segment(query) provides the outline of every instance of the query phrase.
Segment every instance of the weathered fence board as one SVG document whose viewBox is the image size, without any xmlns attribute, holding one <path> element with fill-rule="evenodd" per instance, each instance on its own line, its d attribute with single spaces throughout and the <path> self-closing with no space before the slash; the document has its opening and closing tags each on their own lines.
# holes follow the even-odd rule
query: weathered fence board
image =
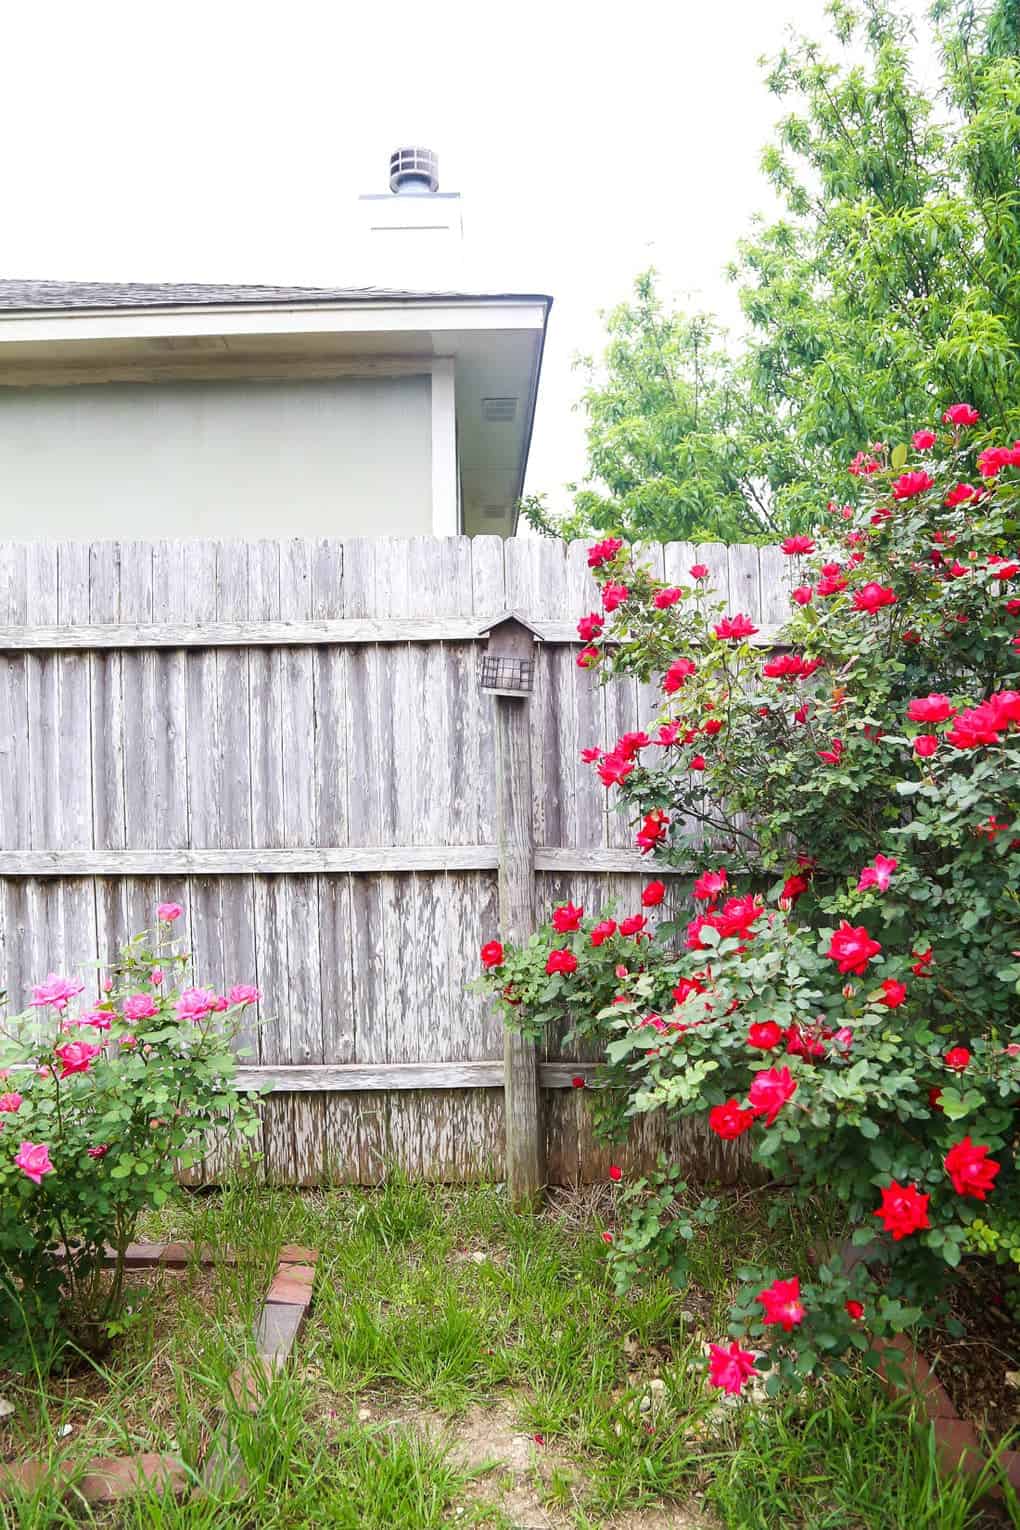
<svg viewBox="0 0 1020 1530">
<path fill-rule="evenodd" d="M 389 1158 L 422 1175 L 463 1179 L 504 1172 L 503 1031 L 489 1004 L 466 988 L 478 969 L 478 946 L 499 931 L 494 702 L 479 689 L 480 634 L 498 613 L 517 608 L 544 637 L 529 709 L 534 903 L 537 913 L 567 896 L 591 910 L 633 911 L 651 867 L 579 751 L 651 721 L 661 699 L 655 687 L 623 679 L 601 689 L 577 664 L 576 618 L 600 603 L 583 544 L 485 538 L 0 544 L 0 980 L 17 1006 L 41 974 L 111 957 L 118 944 L 150 922 L 158 900 L 180 901 L 200 982 L 256 981 L 263 992 L 259 1020 L 249 1031 L 245 1078 L 271 1078 L 278 1091 L 265 1102 L 265 1171 L 274 1180 L 379 1179 Z M 695 561 L 711 570 L 701 590 L 758 621 L 762 646 L 775 642 L 793 570 L 774 550 L 674 544 L 638 550 L 656 576 L 689 586 Z M 585 1095 L 570 1080 L 591 1077 L 592 1056 L 565 1056 L 560 1037 L 548 1036 L 539 1056 L 547 1170 L 553 1180 L 598 1177 L 604 1161 L 592 1142 Z M 715 1142 L 691 1132 L 671 1148 L 701 1166 L 726 1167 Z M 638 1155 L 665 1141 L 655 1122 L 634 1131 Z M 669 877 L 672 898 L 688 896 L 683 871 Z"/>
</svg>

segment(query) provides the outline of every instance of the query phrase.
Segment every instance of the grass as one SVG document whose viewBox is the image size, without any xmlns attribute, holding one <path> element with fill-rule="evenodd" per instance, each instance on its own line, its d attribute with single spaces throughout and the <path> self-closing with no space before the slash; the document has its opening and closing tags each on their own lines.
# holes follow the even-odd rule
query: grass
<svg viewBox="0 0 1020 1530">
<path fill-rule="evenodd" d="M 715 1526 L 743 1530 L 975 1530 L 982 1525 L 1020 1523 L 1016 1508 L 983 1518 L 972 1487 L 936 1476 L 930 1436 L 864 1376 L 761 1407 L 724 1407 L 705 1389 L 703 1343 L 722 1332 L 736 1265 L 765 1250 L 799 1268 L 816 1228 L 794 1220 L 771 1232 L 761 1192 L 726 1198 L 711 1236 L 694 1247 L 692 1287 L 681 1295 L 655 1282 L 618 1299 L 607 1282 L 600 1230 L 612 1207 L 607 1191 L 559 1199 L 535 1218 L 514 1215 L 499 1188 L 449 1191 L 392 1179 L 378 1192 L 344 1190 L 302 1195 L 240 1183 L 217 1196 L 192 1195 L 144 1231 L 251 1252 L 244 1266 L 219 1268 L 207 1289 L 184 1283 L 168 1325 L 165 1294 L 155 1292 L 107 1380 L 74 1406 L 37 1387 L 20 1400 L 46 1456 L 80 1461 L 99 1450 L 168 1449 L 197 1467 L 206 1442 L 205 1421 L 227 1397 L 227 1379 L 243 1354 L 245 1330 L 283 1241 L 320 1249 L 315 1311 L 301 1340 L 298 1366 L 274 1381 L 257 1418 L 231 1411 L 231 1427 L 248 1479 L 245 1493 L 222 1491 L 179 1505 L 148 1495 L 102 1513 L 62 1504 L 53 1485 L 0 1510 L 4 1530 L 89 1524 L 131 1530 L 312 1530 L 424 1530 L 451 1525 L 590 1527 Z"/>
</svg>

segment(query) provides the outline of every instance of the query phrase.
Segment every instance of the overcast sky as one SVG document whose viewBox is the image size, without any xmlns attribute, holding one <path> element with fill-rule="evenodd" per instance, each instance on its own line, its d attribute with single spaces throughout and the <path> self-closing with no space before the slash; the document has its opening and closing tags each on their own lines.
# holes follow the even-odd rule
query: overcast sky
<svg viewBox="0 0 1020 1530">
<path fill-rule="evenodd" d="M 385 191 L 388 152 L 400 142 L 424 143 L 440 155 L 442 189 L 462 192 L 470 279 L 481 287 L 549 292 L 555 299 L 527 487 L 562 503 L 562 485 L 583 471 L 582 423 L 570 410 L 581 386 L 570 359 L 600 343 L 597 310 L 623 298 L 636 271 L 654 262 L 679 303 L 737 314 L 721 270 L 754 211 L 772 209 L 757 163 L 778 105 L 763 86 L 757 58 L 780 47 L 790 23 L 816 36 L 824 34 L 823 0 L 633 0 L 610 4 L 517 0 L 510 6 L 398 0 L 372 5 L 177 0 L 172 4 L 57 4 L 9 7 L 4 16 L 6 67 L 0 106 L 4 183 L 3 274 L 14 277 L 346 284 L 363 278 L 351 260 L 358 193 Z"/>
</svg>

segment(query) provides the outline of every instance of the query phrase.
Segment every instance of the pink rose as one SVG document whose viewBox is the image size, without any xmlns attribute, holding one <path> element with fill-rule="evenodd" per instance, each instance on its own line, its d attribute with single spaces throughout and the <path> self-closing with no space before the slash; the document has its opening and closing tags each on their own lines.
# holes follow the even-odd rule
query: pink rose
<svg viewBox="0 0 1020 1530">
<path fill-rule="evenodd" d="M 51 972 L 42 984 L 33 985 L 32 990 L 33 997 L 31 1002 L 33 1007 L 53 1006 L 59 1011 L 63 1011 L 71 998 L 84 991 L 84 984 L 70 979 L 63 978 Z"/>
<path fill-rule="evenodd" d="M 183 989 L 175 1007 L 175 1012 L 178 1019 L 196 1022 L 204 1018 L 216 1008 L 218 996 L 210 989 L 192 988 Z"/>
<path fill-rule="evenodd" d="M 252 985 L 239 984 L 234 986 L 230 989 L 227 997 L 230 1006 L 247 1005 L 257 1003 L 261 997 L 259 989 Z"/>
<path fill-rule="evenodd" d="M 124 1002 L 122 1008 L 124 1019 L 131 1022 L 154 1017 L 159 1013 L 159 1008 L 151 995 L 143 993 L 138 993 L 129 996 Z"/>
<path fill-rule="evenodd" d="M 54 1048 L 54 1054 L 61 1063 L 60 1079 L 64 1079 L 75 1073 L 89 1072 L 94 1059 L 101 1054 L 101 1047 L 82 1042 L 73 1042 Z"/>
<path fill-rule="evenodd" d="M 94 1159 L 101 1159 L 109 1152 L 109 1144 L 101 1144 L 87 1148 L 87 1155 Z"/>
<path fill-rule="evenodd" d="M 16 1113 L 19 1109 L 23 1101 L 22 1095 L 16 1092 L 9 1092 L 0 1095 L 0 1113 Z"/>
<path fill-rule="evenodd" d="M 48 1145 L 36 1144 L 23 1140 L 14 1159 L 15 1163 L 29 1179 L 38 1185 L 45 1174 L 54 1172 L 54 1167 L 50 1161 Z"/>
<path fill-rule="evenodd" d="M 183 913 L 183 909 L 180 904 L 172 902 L 158 904 L 156 911 L 157 917 L 160 922 L 171 923 L 180 918 Z"/>
</svg>

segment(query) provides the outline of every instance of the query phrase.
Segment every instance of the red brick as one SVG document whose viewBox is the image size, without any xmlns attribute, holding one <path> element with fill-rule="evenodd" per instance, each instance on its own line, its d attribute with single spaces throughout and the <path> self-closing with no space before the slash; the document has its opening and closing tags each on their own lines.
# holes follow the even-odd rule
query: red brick
<svg viewBox="0 0 1020 1530">
<path fill-rule="evenodd" d="M 0 1463 L 0 1498 L 10 1496 L 15 1492 L 32 1493 L 51 1479 L 55 1471 L 66 1476 L 66 1466 L 60 1462 L 55 1466 L 34 1458 L 29 1458 L 19 1462 Z"/>
<path fill-rule="evenodd" d="M 193 1243 L 181 1241 L 165 1244 L 160 1261 L 163 1266 L 182 1268 L 191 1264 L 193 1257 Z"/>
<path fill-rule="evenodd" d="M 976 1431 L 973 1425 L 961 1419 L 937 1418 L 934 1422 L 936 1450 L 941 1469 L 947 1473 L 959 1470 L 970 1476 L 977 1476 L 985 1466 L 985 1459 L 979 1447 Z"/>
<path fill-rule="evenodd" d="M 75 1486 L 78 1494 L 87 1502 L 92 1504 L 116 1501 L 130 1496 L 145 1487 L 179 1496 L 185 1494 L 190 1488 L 189 1474 L 181 1462 L 170 1456 L 153 1453 L 144 1453 L 134 1458 L 123 1457 L 97 1458 L 89 1462 L 85 1474 Z"/>
<path fill-rule="evenodd" d="M 262 1405 L 267 1385 L 277 1367 L 269 1357 L 257 1357 L 234 1372 L 230 1378 L 229 1387 L 235 1402 L 244 1410 L 251 1413 L 257 1413 Z"/>
<path fill-rule="evenodd" d="M 958 1415 L 947 1393 L 931 1370 L 926 1359 L 903 1333 L 888 1341 L 877 1339 L 874 1346 L 880 1351 L 892 1347 L 900 1352 L 903 1377 L 906 1389 L 914 1392 L 929 1419 L 956 1419 Z M 904 1390 L 899 1381 L 888 1374 L 883 1362 L 880 1366 L 880 1374 L 889 1392 L 895 1396 Z"/>
<path fill-rule="evenodd" d="M 306 1307 L 310 1304 L 312 1295 L 311 1284 L 300 1275 L 290 1274 L 292 1270 L 301 1271 L 305 1266 L 281 1266 L 275 1276 L 266 1298 L 266 1302 L 286 1305 Z"/>
<path fill-rule="evenodd" d="M 288 1244 L 279 1249 L 278 1261 L 282 1263 L 291 1263 L 315 1265 L 318 1258 L 318 1251 L 301 1246 Z"/>
</svg>

